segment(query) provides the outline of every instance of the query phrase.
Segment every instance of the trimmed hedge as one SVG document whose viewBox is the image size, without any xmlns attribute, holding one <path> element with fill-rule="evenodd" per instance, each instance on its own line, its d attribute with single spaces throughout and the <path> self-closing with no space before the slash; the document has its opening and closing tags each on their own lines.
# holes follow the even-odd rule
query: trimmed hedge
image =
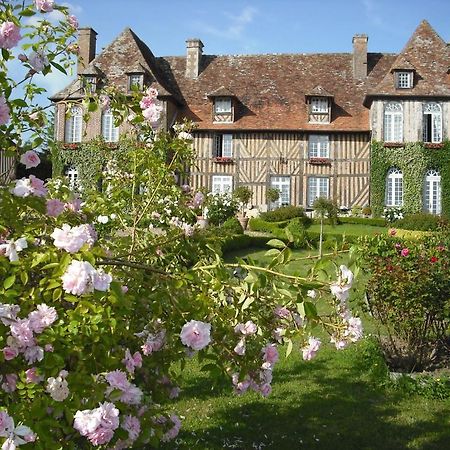
<svg viewBox="0 0 450 450">
<path fill-rule="evenodd" d="M 226 237 L 223 241 L 221 245 L 221 249 L 224 254 L 231 251 L 244 249 L 249 248 L 267 248 L 267 242 L 272 238 L 265 236 L 251 236 L 244 234 L 234 235 Z"/>
<path fill-rule="evenodd" d="M 232 234 L 243 234 L 244 232 L 239 220 L 235 217 L 234 216 L 227 219 L 220 228 L 223 230 Z"/>
<path fill-rule="evenodd" d="M 296 206 L 284 206 L 271 211 L 265 212 L 260 215 L 260 219 L 261 219 L 267 222 L 279 222 L 284 221 L 295 218 L 301 218 L 304 222 L 305 226 L 311 223 L 311 219 L 306 216 L 303 208 Z"/>
<path fill-rule="evenodd" d="M 273 222 L 268 222 L 260 218 L 250 218 L 248 226 L 250 231 L 254 231 L 267 232 L 272 233 L 276 232 L 281 229 L 285 228 L 289 223 L 289 221 Z"/>
<path fill-rule="evenodd" d="M 420 213 L 416 214 L 410 214 L 406 215 L 403 219 L 398 220 L 394 222 L 393 227 L 408 230 L 435 231 L 443 227 L 448 227 L 449 223 L 447 219 L 435 215 L 424 213 Z"/>
<path fill-rule="evenodd" d="M 352 217 L 339 217 L 339 223 L 355 224 L 359 224 L 371 226 L 379 226 L 381 227 L 386 226 L 386 222 L 384 218 L 374 218 Z"/>
</svg>

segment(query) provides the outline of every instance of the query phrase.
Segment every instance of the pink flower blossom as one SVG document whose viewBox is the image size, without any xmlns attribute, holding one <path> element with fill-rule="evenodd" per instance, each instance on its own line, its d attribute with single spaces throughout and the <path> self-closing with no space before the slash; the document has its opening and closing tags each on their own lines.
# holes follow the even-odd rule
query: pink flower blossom
<svg viewBox="0 0 450 450">
<path fill-rule="evenodd" d="M 65 208 L 65 204 L 61 201 L 58 199 L 48 199 L 46 203 L 46 212 L 48 216 L 53 217 L 57 217 L 63 212 Z"/>
<path fill-rule="evenodd" d="M 153 126 L 155 126 L 159 120 L 161 116 L 162 108 L 161 106 L 155 103 L 152 104 L 152 105 L 147 108 L 143 110 L 142 114 L 147 121 Z"/>
<path fill-rule="evenodd" d="M 31 383 L 36 384 L 40 382 L 41 381 L 41 377 L 37 375 L 37 368 L 35 367 L 33 367 L 25 371 L 26 381 L 27 383 Z"/>
<path fill-rule="evenodd" d="M 245 354 L 246 349 L 245 342 L 245 338 L 242 338 L 242 340 L 241 338 L 236 346 L 235 345 L 234 352 L 237 354 L 241 356 Z"/>
<path fill-rule="evenodd" d="M 30 150 L 21 155 L 20 162 L 25 165 L 26 169 L 29 169 L 33 167 L 37 167 L 40 163 L 41 162 L 39 157 L 36 152 L 32 151 L 34 150 Z"/>
<path fill-rule="evenodd" d="M 303 359 L 305 360 L 309 360 L 313 359 L 316 355 L 316 354 L 320 347 L 321 343 L 320 339 L 310 336 L 308 342 L 308 344 L 302 349 Z"/>
<path fill-rule="evenodd" d="M 73 15 L 69 15 L 68 20 L 68 24 L 73 28 L 78 30 L 79 24 L 77 17 Z"/>
<path fill-rule="evenodd" d="M 345 335 L 351 342 L 355 342 L 361 339 L 363 335 L 363 329 L 361 319 L 357 317 L 352 317 L 347 320 L 347 330 L 345 331 Z"/>
<path fill-rule="evenodd" d="M 211 339 L 210 335 L 211 329 L 211 324 L 203 322 L 194 320 L 192 320 L 185 324 L 182 329 L 180 335 L 182 343 L 187 346 L 195 350 L 200 350 L 206 347 L 210 343 Z"/>
<path fill-rule="evenodd" d="M 26 348 L 24 352 L 24 356 L 27 361 L 30 365 L 34 363 L 42 360 L 44 356 L 44 351 L 41 346 L 33 345 L 31 346 Z"/>
<path fill-rule="evenodd" d="M 259 391 L 263 397 L 268 397 L 272 391 L 272 388 L 270 384 L 268 383 L 264 383 L 264 384 L 260 386 Z"/>
<path fill-rule="evenodd" d="M 100 291 L 105 292 L 109 290 L 110 284 L 112 281 L 112 276 L 109 274 L 100 269 L 95 272 L 93 279 L 93 283 L 94 289 Z"/>
<path fill-rule="evenodd" d="M 93 279 L 95 274 L 95 270 L 89 262 L 73 260 L 67 268 L 65 273 L 61 278 L 63 282 L 63 288 L 65 292 L 71 293 L 74 295 L 84 295 L 82 294 L 93 292 L 94 289 L 93 284 Z"/>
<path fill-rule="evenodd" d="M 5 376 L 5 380 L 1 387 L 7 393 L 11 393 L 15 391 L 17 387 L 18 376 L 15 374 L 6 374 Z"/>
<path fill-rule="evenodd" d="M 170 419 L 172 421 L 173 427 L 168 430 L 162 437 L 161 439 L 163 442 L 167 442 L 174 439 L 178 434 L 181 427 L 181 422 L 177 415 L 172 415 L 171 414 Z"/>
<path fill-rule="evenodd" d="M 345 265 L 341 265 L 339 270 L 338 281 L 331 284 L 330 288 L 331 292 L 339 301 L 344 302 L 348 299 L 350 289 L 351 289 L 353 281 L 353 274 Z"/>
<path fill-rule="evenodd" d="M 262 350 L 263 354 L 263 358 L 266 363 L 267 361 L 271 365 L 275 364 L 278 360 L 279 356 L 276 344 L 267 344 Z"/>
<path fill-rule="evenodd" d="M 0 97 L 0 125 L 4 125 L 8 123 L 10 119 L 10 109 L 6 101 L 5 97 L 2 94 Z"/>
<path fill-rule="evenodd" d="M 125 365 L 129 373 L 133 374 L 135 370 L 136 366 L 138 368 L 142 367 L 142 357 L 140 353 L 135 351 L 134 355 L 131 355 L 131 353 L 128 348 L 127 350 L 126 348 L 125 357 L 122 361 Z"/>
<path fill-rule="evenodd" d="M 28 347 L 34 345 L 35 342 L 32 329 L 31 324 L 29 319 L 18 319 L 16 322 L 10 325 L 10 329 L 11 335 L 17 342 L 20 347 Z"/>
<path fill-rule="evenodd" d="M 75 213 L 80 211 L 81 205 L 81 199 L 77 198 L 75 198 L 69 202 L 68 201 L 65 205 L 66 209 Z"/>
<path fill-rule="evenodd" d="M 104 94 L 103 94 L 99 96 L 99 103 L 102 109 L 103 110 L 107 110 L 110 106 L 111 100 L 109 96 Z"/>
<path fill-rule="evenodd" d="M 397 230 L 395 228 L 391 228 L 390 230 L 389 228 L 388 234 L 391 236 L 395 236 L 397 234 Z"/>
<path fill-rule="evenodd" d="M 137 405 L 141 403 L 141 401 L 143 394 L 142 390 L 140 389 L 136 386 L 131 383 L 130 383 L 128 387 L 124 390 L 122 392 L 120 399 L 121 402 L 131 405 Z"/>
<path fill-rule="evenodd" d="M 16 240 L 12 239 L 4 242 L 6 243 L 0 244 L 0 252 L 4 251 L 5 256 L 7 256 L 11 262 L 19 261 L 18 253 L 29 247 L 27 243 L 26 238 L 20 238 Z"/>
<path fill-rule="evenodd" d="M 0 411 L 0 435 L 1 437 L 5 437 L 11 434 L 14 429 L 14 422 L 12 418 L 10 417 L 6 411 Z"/>
<path fill-rule="evenodd" d="M 119 370 L 115 370 L 106 374 L 105 377 L 111 388 L 116 389 L 123 390 L 121 391 L 126 390 L 129 386 L 130 382 L 128 381 L 127 374 L 124 372 Z"/>
<path fill-rule="evenodd" d="M 45 304 L 39 304 L 36 310 L 31 312 L 29 315 L 29 319 L 31 328 L 36 334 L 42 333 L 43 330 L 53 324 L 57 320 L 58 316 L 55 307 L 50 307 Z"/>
<path fill-rule="evenodd" d="M 290 311 L 286 307 L 278 306 L 277 306 L 274 311 L 274 314 L 280 318 L 285 319 L 289 319 L 291 315 L 290 316 Z"/>
<path fill-rule="evenodd" d="M 155 334 L 149 334 L 147 337 L 146 342 L 142 345 L 141 349 L 142 349 L 144 355 L 147 356 L 154 352 L 158 351 L 163 347 L 165 340 L 165 330 L 162 330 Z"/>
<path fill-rule="evenodd" d="M 38 178 L 33 175 L 30 175 L 29 177 L 31 193 L 35 196 L 39 197 L 43 197 L 48 194 L 47 193 L 47 189 L 44 185 L 44 181 Z"/>
<path fill-rule="evenodd" d="M 408 248 L 403 248 L 401 251 L 401 256 L 405 257 L 409 255 L 410 252 Z"/>
<path fill-rule="evenodd" d="M 3 351 L 4 359 L 8 361 L 13 359 L 17 357 L 19 353 L 19 350 L 15 347 L 4 347 L 2 351 Z"/>
<path fill-rule="evenodd" d="M 243 324 L 241 323 L 236 325 L 234 329 L 235 333 L 240 333 L 245 336 L 249 336 L 255 334 L 257 330 L 257 326 L 250 320 Z"/>
<path fill-rule="evenodd" d="M 60 402 L 64 401 L 68 397 L 70 393 L 67 380 L 60 376 L 56 377 L 58 378 L 51 377 L 47 379 L 47 383 L 46 390 L 49 393 L 53 400 Z"/>
<path fill-rule="evenodd" d="M 127 431 L 131 440 L 134 441 L 138 438 L 141 431 L 140 421 L 137 417 L 129 415 L 128 415 L 123 418 L 123 419 L 121 427 L 126 431 Z"/>
<path fill-rule="evenodd" d="M 54 348 L 52 344 L 46 344 L 44 348 L 46 352 L 53 352 L 54 350 Z"/>
<path fill-rule="evenodd" d="M 34 0 L 35 4 L 37 10 L 41 12 L 49 12 L 53 11 L 54 4 L 54 0 Z"/>
<path fill-rule="evenodd" d="M 63 249 L 70 253 L 75 253 L 79 251 L 84 244 L 88 243 L 88 241 L 92 241 L 92 237 L 89 232 L 89 230 L 86 226 L 82 225 L 73 227 L 67 224 L 63 224 L 61 228 L 56 228 L 50 236 L 54 239 L 54 245 L 58 248 Z"/>
<path fill-rule="evenodd" d="M 20 311 L 20 307 L 19 305 L 11 304 L 1 304 L 0 302 L 0 321 L 5 325 L 9 325 L 14 321 L 16 320 L 17 316 L 17 315 Z"/>
<path fill-rule="evenodd" d="M 20 28 L 12 22 L 6 21 L 1 24 L 0 29 L 0 48 L 11 49 L 17 45 L 21 38 L 20 32 Z"/>
<path fill-rule="evenodd" d="M 37 51 L 39 52 L 34 52 L 30 54 L 28 58 L 28 62 L 31 66 L 36 72 L 42 72 L 43 70 L 49 63 L 47 56 L 41 52 Z"/>
</svg>

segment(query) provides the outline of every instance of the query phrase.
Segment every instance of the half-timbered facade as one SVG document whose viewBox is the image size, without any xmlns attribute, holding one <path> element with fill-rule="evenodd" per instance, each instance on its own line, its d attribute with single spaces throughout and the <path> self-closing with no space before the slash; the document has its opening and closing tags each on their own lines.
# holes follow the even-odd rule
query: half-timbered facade
<svg viewBox="0 0 450 450">
<path fill-rule="evenodd" d="M 420 141 L 441 142 L 448 137 L 450 118 L 450 68 L 449 48 L 427 22 L 423 20 L 400 55 L 367 52 L 367 35 L 354 35 L 352 52 L 336 54 L 293 54 L 218 56 L 205 54 L 200 39 L 187 39 L 186 57 L 155 57 L 149 48 L 129 28 L 95 57 L 95 32 L 91 29 L 80 29 L 80 51 L 83 59 L 78 68 L 79 78 L 54 98 L 57 110 L 56 136 L 60 141 L 75 142 L 102 134 L 106 141 L 116 141 L 125 128 L 115 129 L 107 111 L 97 113 L 83 131 L 81 106 L 67 103 L 81 100 L 86 88 L 95 89 L 111 82 L 125 92 L 133 85 L 157 87 L 164 109 L 164 126 L 169 129 L 176 122 L 186 117 L 197 124 L 193 144 L 197 158 L 191 169 L 191 183 L 194 188 L 206 187 L 216 192 L 223 192 L 244 185 L 251 187 L 254 193 L 252 202 L 261 209 L 266 208 L 266 190 L 271 186 L 281 191 L 279 204 L 292 204 L 310 207 L 316 197 L 323 196 L 335 199 L 340 206 L 365 205 L 370 203 L 370 156 L 372 139 L 393 142 Z M 67 108 L 73 108 L 68 117 Z"/>
</svg>

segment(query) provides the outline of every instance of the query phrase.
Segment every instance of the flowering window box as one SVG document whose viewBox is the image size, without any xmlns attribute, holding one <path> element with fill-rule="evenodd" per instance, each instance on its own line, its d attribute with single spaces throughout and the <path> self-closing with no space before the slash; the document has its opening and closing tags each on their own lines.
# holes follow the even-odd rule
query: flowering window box
<svg viewBox="0 0 450 450">
<path fill-rule="evenodd" d="M 406 145 L 402 142 L 384 142 L 384 147 L 387 148 L 400 148 L 405 146 Z"/>
<path fill-rule="evenodd" d="M 443 143 L 435 143 L 425 142 L 424 145 L 425 148 L 430 149 L 438 149 L 443 148 Z"/>
<path fill-rule="evenodd" d="M 64 143 L 63 146 L 64 149 L 68 149 L 73 150 L 78 148 L 80 144 L 81 143 Z"/>
<path fill-rule="evenodd" d="M 327 158 L 318 157 L 314 157 L 309 159 L 309 164 L 314 165 L 331 165 L 331 159 Z"/>
<path fill-rule="evenodd" d="M 233 158 L 229 157 L 214 157 L 213 160 L 215 163 L 226 164 L 232 164 L 233 162 Z"/>
</svg>

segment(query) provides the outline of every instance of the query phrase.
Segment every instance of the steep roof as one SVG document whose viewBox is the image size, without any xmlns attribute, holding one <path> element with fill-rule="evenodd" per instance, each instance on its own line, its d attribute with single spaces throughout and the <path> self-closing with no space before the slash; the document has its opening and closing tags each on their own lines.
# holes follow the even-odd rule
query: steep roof
<svg viewBox="0 0 450 450">
<path fill-rule="evenodd" d="M 446 97 L 450 96 L 450 80 L 447 72 L 450 65 L 450 52 L 447 45 L 426 20 L 423 20 L 417 28 L 386 74 L 379 83 L 368 92 L 368 97 L 377 96 L 396 96 L 409 97 L 426 96 L 435 97 L 437 96 Z M 415 71 L 415 82 L 413 88 L 409 89 L 396 89 L 393 75 L 393 71 L 403 69 Z"/>
<path fill-rule="evenodd" d="M 155 57 L 147 45 L 138 38 L 133 31 L 127 28 L 91 62 L 91 66 L 106 74 L 106 81 L 125 91 L 127 87 L 127 74 L 141 68 L 148 75 L 150 85 L 157 88 L 161 97 L 172 98 L 181 108 L 180 113 L 198 123 L 198 129 L 276 130 L 370 131 L 368 112 L 366 100 L 378 96 L 450 96 L 449 76 L 448 72 L 450 65 L 448 47 L 427 22 L 423 21 L 416 30 L 400 54 L 367 53 L 368 76 L 362 81 L 353 77 L 353 57 L 352 53 L 306 54 L 226 55 L 203 55 L 199 76 L 195 80 L 185 77 L 186 57 Z M 308 111 L 305 96 L 322 95 L 332 98 L 332 119 L 330 124 L 308 124 Z M 215 96 L 233 96 L 237 99 L 234 124 L 213 124 L 212 101 Z M 416 70 L 418 81 L 412 90 L 395 90 L 392 71 L 400 69 Z M 66 97 L 79 98 L 80 94 L 71 95 L 80 83 L 76 81 L 53 97 L 56 101 Z"/>
</svg>

